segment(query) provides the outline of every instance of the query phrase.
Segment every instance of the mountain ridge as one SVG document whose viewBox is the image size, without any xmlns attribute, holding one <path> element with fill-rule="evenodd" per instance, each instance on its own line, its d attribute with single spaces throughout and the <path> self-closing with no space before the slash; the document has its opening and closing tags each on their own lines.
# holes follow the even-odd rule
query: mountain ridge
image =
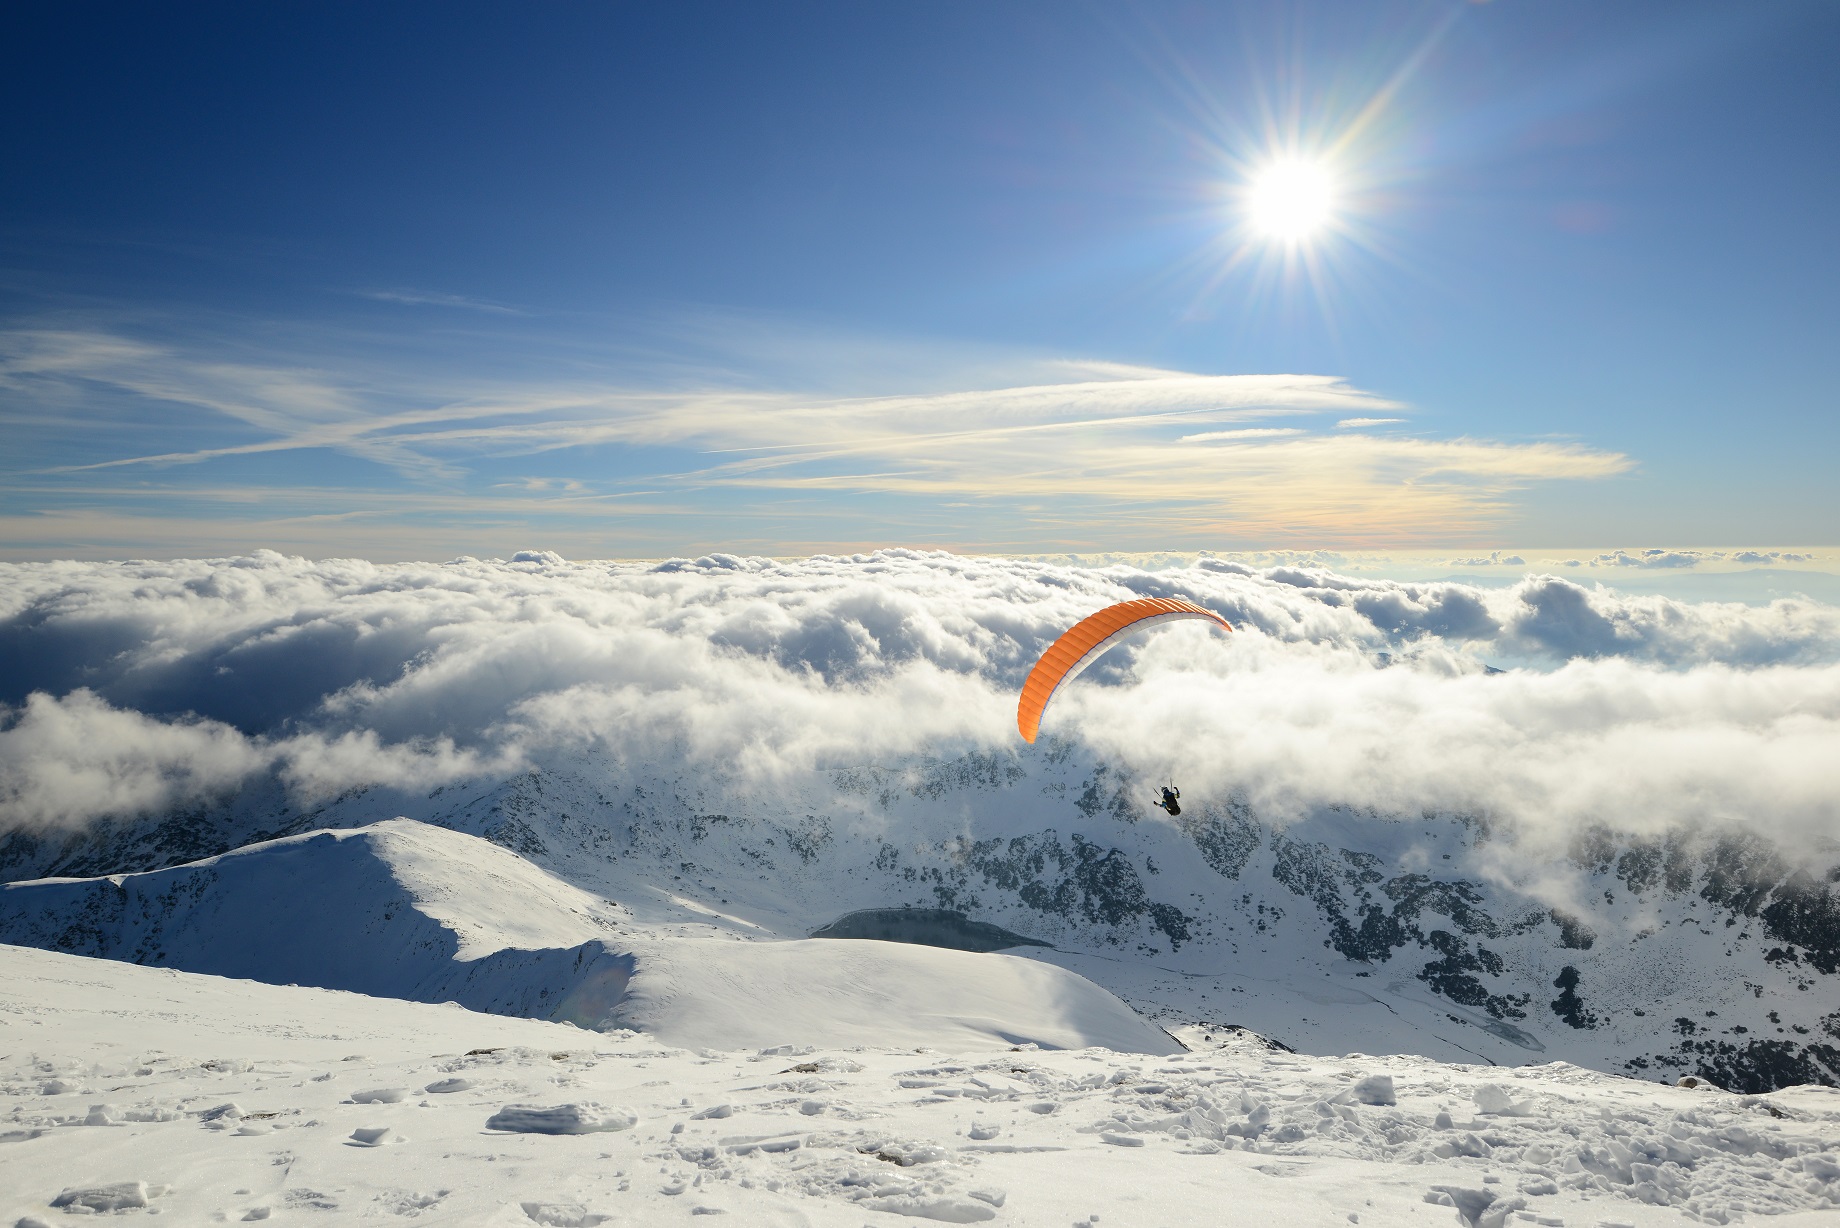
<svg viewBox="0 0 1840 1228">
<path fill-rule="evenodd" d="M 359 828 L 321 831 L 262 842 L 213 858 L 140 874 L 19 881 L 0 889 L 0 939 L 15 944 L 272 984 L 299 984 L 569 1023 L 594 1030 L 639 1029 L 680 1045 L 724 1048 L 859 1043 L 1001 1047 L 1027 1043 L 1054 1049 L 1101 1045 L 1126 1052 L 1179 1053 L 1180 1045 L 1099 986 L 1061 968 L 992 955 L 878 942 L 770 941 L 700 925 L 643 924 L 619 907 L 551 876 L 517 855 L 476 837 L 402 818 Z"/>
<path fill-rule="evenodd" d="M 1605 828 L 1580 834 L 1546 881 L 1508 882 L 1502 869 L 1508 834 L 1475 815 L 1394 816 L 1332 809 L 1284 826 L 1268 823 L 1241 800 L 1198 798 L 1172 823 L 1148 807 L 1149 784 L 1071 744 L 1047 740 L 1038 754 L 986 752 L 811 773 L 764 789 L 740 775 L 680 779 L 660 765 L 561 755 L 529 771 L 412 794 L 359 790 L 308 811 L 278 817 L 247 795 L 204 817 L 148 819 L 40 856 L 54 865 L 146 856 L 176 831 L 182 845 L 277 821 L 322 826 L 377 821 L 394 811 L 489 840 L 653 924 L 692 924 L 728 934 L 801 938 L 860 908 L 942 908 L 1053 946 L 1024 954 L 1091 977 L 1167 1026 L 1240 1025 L 1311 1052 L 1377 1048 L 1507 1064 L 1556 1058 L 1653 1079 L 1692 1073 L 1742 1091 L 1840 1079 L 1840 1013 L 1830 1009 L 1840 947 L 1840 900 L 1833 877 L 1797 865 L 1762 839 L 1729 834 L 1619 840 Z"/>
</svg>

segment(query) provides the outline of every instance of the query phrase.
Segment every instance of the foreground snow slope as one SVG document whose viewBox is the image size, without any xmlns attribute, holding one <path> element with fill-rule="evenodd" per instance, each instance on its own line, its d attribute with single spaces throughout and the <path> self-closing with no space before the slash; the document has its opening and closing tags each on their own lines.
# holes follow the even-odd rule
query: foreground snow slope
<svg viewBox="0 0 1840 1228">
<path fill-rule="evenodd" d="M 1110 993 L 1072 971 L 1010 957 L 877 942 L 751 940 L 707 927 L 640 925 L 615 904 L 578 890 L 485 840 L 403 819 L 356 830 L 325 831 L 262 843 L 218 857 L 150 873 L 7 884 L 0 892 L 0 939 L 34 946 L 279 984 L 302 984 L 426 1002 L 454 1001 L 481 1011 L 566 1021 L 585 1027 L 633 1026 L 679 1044 L 726 1046 L 878 1043 L 999 1048 L 1018 1043 L 1169 1054 L 1181 1047 Z"/>
<path fill-rule="evenodd" d="M 1297 1057 L 1244 1038 L 1190 1036 L 1200 1051 L 1173 1058 L 1086 1051 L 969 1053 L 881 1045 L 790 1053 L 694 1051 L 661 1046 L 656 1039 L 314 989 L 265 985 L 15 947 L 0 948 L 0 1222 L 63 1223 L 56 1206 L 158 1210 L 177 1223 L 414 1221 L 421 1225 L 665 1225 L 728 1212 L 738 1224 L 832 1226 L 983 1222 L 1061 1228 L 1072 1222 L 1135 1225 L 1673 1225 L 1767 1215 L 1784 1228 L 1831 1224 L 1840 1201 L 1840 1092 L 1810 1086 L 1758 1097 L 1661 1087 L 1557 1064 L 1504 1071 L 1404 1057 Z"/>
</svg>

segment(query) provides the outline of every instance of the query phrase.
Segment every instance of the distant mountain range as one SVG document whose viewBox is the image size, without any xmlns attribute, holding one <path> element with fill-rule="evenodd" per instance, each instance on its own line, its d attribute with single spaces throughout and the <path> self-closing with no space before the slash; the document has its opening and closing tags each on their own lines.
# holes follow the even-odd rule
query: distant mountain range
<svg viewBox="0 0 1840 1228">
<path fill-rule="evenodd" d="M 767 786 L 733 777 L 682 778 L 663 765 L 554 754 L 533 770 L 414 794 L 358 789 L 313 810 L 291 809 L 277 786 L 145 820 L 102 822 L 75 836 L 13 834 L 0 844 L 0 877 L 111 876 L 164 867 L 296 833 L 373 824 L 399 815 L 488 840 L 517 855 L 482 864 L 397 824 L 388 840 L 422 848 L 414 891 L 371 856 L 323 856 L 311 871 L 244 883 L 242 904 L 213 887 L 210 925 L 179 933 L 185 875 L 128 899 L 120 886 L 62 882 L 12 886 L 0 901 L 0 940 L 257 979 L 329 984 L 304 969 L 298 934 L 262 929 L 309 895 L 345 892 L 356 910 L 311 936 L 323 951 L 369 950 L 371 961 L 334 986 L 553 1018 L 528 951 L 595 951 L 610 960 L 670 938 L 743 954 L 735 939 L 802 939 L 818 931 L 989 950 L 1014 940 L 1010 954 L 1079 973 L 1170 1030 L 1246 1028 L 1304 1052 L 1414 1052 L 1449 1062 L 1568 1063 L 1669 1082 L 1690 1073 L 1742 1092 L 1840 1080 L 1840 864 L 1813 872 L 1756 838 L 1685 833 L 1663 841 L 1629 841 L 1606 829 L 1575 841 L 1565 859 L 1530 860 L 1506 833 L 1473 816 L 1330 811 L 1278 828 L 1233 797 L 1184 797 L 1185 813 L 1171 821 L 1149 805 L 1154 789 L 1073 744 L 1045 741 L 1033 751 L 900 761 L 795 777 Z M 476 899 L 480 875 L 494 879 L 489 924 L 455 903 L 444 921 L 435 901 Z M 685 993 L 700 993 L 691 946 L 670 957 Z M 170 900 L 157 927 L 144 900 Z"/>
</svg>

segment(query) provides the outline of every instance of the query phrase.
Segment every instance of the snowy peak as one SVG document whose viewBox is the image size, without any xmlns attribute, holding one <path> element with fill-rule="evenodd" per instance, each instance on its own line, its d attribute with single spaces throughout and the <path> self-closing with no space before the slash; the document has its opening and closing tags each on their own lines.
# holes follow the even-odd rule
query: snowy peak
<svg viewBox="0 0 1840 1228">
<path fill-rule="evenodd" d="M 489 841 L 400 818 L 362 828 L 320 831 L 265 842 L 169 869 L 91 879 L 49 879 L 4 886 L 5 935 L 17 943 L 250 979 L 291 981 L 390 996 L 435 961 L 474 960 L 510 948 L 572 947 L 613 933 L 621 917 L 617 907 L 568 885 Z"/>
<path fill-rule="evenodd" d="M 1639 839 L 1594 830 L 1568 851 L 1528 856 L 1510 829 L 1464 813 L 1391 814 L 1331 808 L 1283 824 L 1270 821 L 1241 799 L 1194 790 L 1174 822 L 1150 808 L 1151 782 L 1070 744 L 1047 740 L 1032 752 L 900 761 L 791 777 L 769 789 L 711 772 L 685 782 L 662 764 L 563 756 L 513 778 L 449 790 L 418 813 L 508 841 L 572 882 L 620 899 L 658 923 L 693 915 L 655 907 L 664 888 L 673 904 L 711 909 L 781 936 L 832 932 L 847 914 L 946 911 L 1037 943 L 1028 956 L 1089 976 L 1166 1026 L 1239 1024 L 1308 1052 L 1387 1051 L 1514 1065 L 1558 1059 L 1652 1079 L 1694 1074 L 1749 1091 L 1840 1078 L 1840 1015 L 1833 1011 L 1840 891 L 1761 841 L 1706 833 Z"/>
<path fill-rule="evenodd" d="M 900 916 L 889 937 L 929 912 L 1012 935 L 1027 958 L 1088 977 L 1164 1026 L 1238 1024 L 1307 1052 L 1397 1052 L 1510 1065 L 1557 1060 L 1669 1082 L 1689 1073 L 1747 1092 L 1840 1078 L 1840 878 L 1818 866 L 1802 869 L 1764 840 L 1708 833 L 1642 838 L 1590 831 L 1570 849 L 1527 854 L 1510 829 L 1458 813 L 1395 814 L 1332 808 L 1277 824 L 1240 798 L 1191 787 L 1174 822 L 1149 807 L 1151 782 L 1076 745 L 1048 738 L 1027 753 L 979 752 L 791 774 L 765 785 L 733 771 L 683 776 L 674 759 L 618 760 L 586 750 L 412 797 L 355 793 L 290 821 L 343 828 L 373 821 L 386 803 L 447 832 L 381 822 L 373 829 L 420 833 L 384 843 L 389 891 L 412 900 L 443 970 L 418 991 L 393 971 L 377 992 L 448 997 L 489 1009 L 544 1014 L 572 982 L 573 963 L 523 998 L 494 997 L 531 984 L 528 968 L 487 993 L 488 973 L 519 951 L 566 951 L 620 928 L 610 957 L 638 958 L 646 935 L 795 939 L 836 932 L 850 914 Z M 91 951 L 93 919 L 74 915 L 15 941 Z M 162 823 L 119 829 L 115 867 L 135 864 Z M 449 965 L 476 957 L 472 979 L 455 989 Z M 100 835 L 83 852 L 92 862 L 104 855 Z M 640 959 L 629 993 L 650 975 Z"/>
<path fill-rule="evenodd" d="M 881 1044 L 990 1048 L 1031 1042 L 1044 1048 L 1104 1047 L 1147 1054 L 1179 1052 L 1182 1047 L 1105 990 L 1073 972 L 1010 957 L 867 941 L 752 941 L 710 936 L 714 926 L 636 926 L 623 909 L 561 881 L 505 849 L 468 835 L 401 818 L 361 829 L 314 832 L 163 870 L 90 879 L 50 879 L 8 884 L 0 895 L 0 938 L 11 943 L 271 983 L 308 985 L 425 1002 L 453 1001 L 474 1010 L 568 1022 L 584 1028 L 644 1030 L 681 1044 L 727 1047 Z"/>
<path fill-rule="evenodd" d="M 507 948 L 534 949 L 574 946 L 606 935 L 631 919 L 619 906 L 566 883 L 510 851 L 478 838 L 400 817 L 352 832 L 327 833 L 341 837 L 362 836 L 411 899 L 415 910 L 453 933 L 460 944 L 454 958 L 471 961 Z"/>
</svg>

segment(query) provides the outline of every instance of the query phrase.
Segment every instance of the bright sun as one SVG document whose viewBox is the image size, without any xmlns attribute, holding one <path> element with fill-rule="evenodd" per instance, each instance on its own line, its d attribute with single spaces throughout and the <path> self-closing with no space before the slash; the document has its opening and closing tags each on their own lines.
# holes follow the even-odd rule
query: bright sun
<svg viewBox="0 0 1840 1228">
<path fill-rule="evenodd" d="M 1252 182 L 1247 199 L 1251 223 L 1257 231 L 1269 238 L 1292 242 L 1304 240 L 1322 228 L 1330 220 L 1334 195 L 1330 176 L 1321 164 L 1292 159 L 1271 164 Z"/>
</svg>

